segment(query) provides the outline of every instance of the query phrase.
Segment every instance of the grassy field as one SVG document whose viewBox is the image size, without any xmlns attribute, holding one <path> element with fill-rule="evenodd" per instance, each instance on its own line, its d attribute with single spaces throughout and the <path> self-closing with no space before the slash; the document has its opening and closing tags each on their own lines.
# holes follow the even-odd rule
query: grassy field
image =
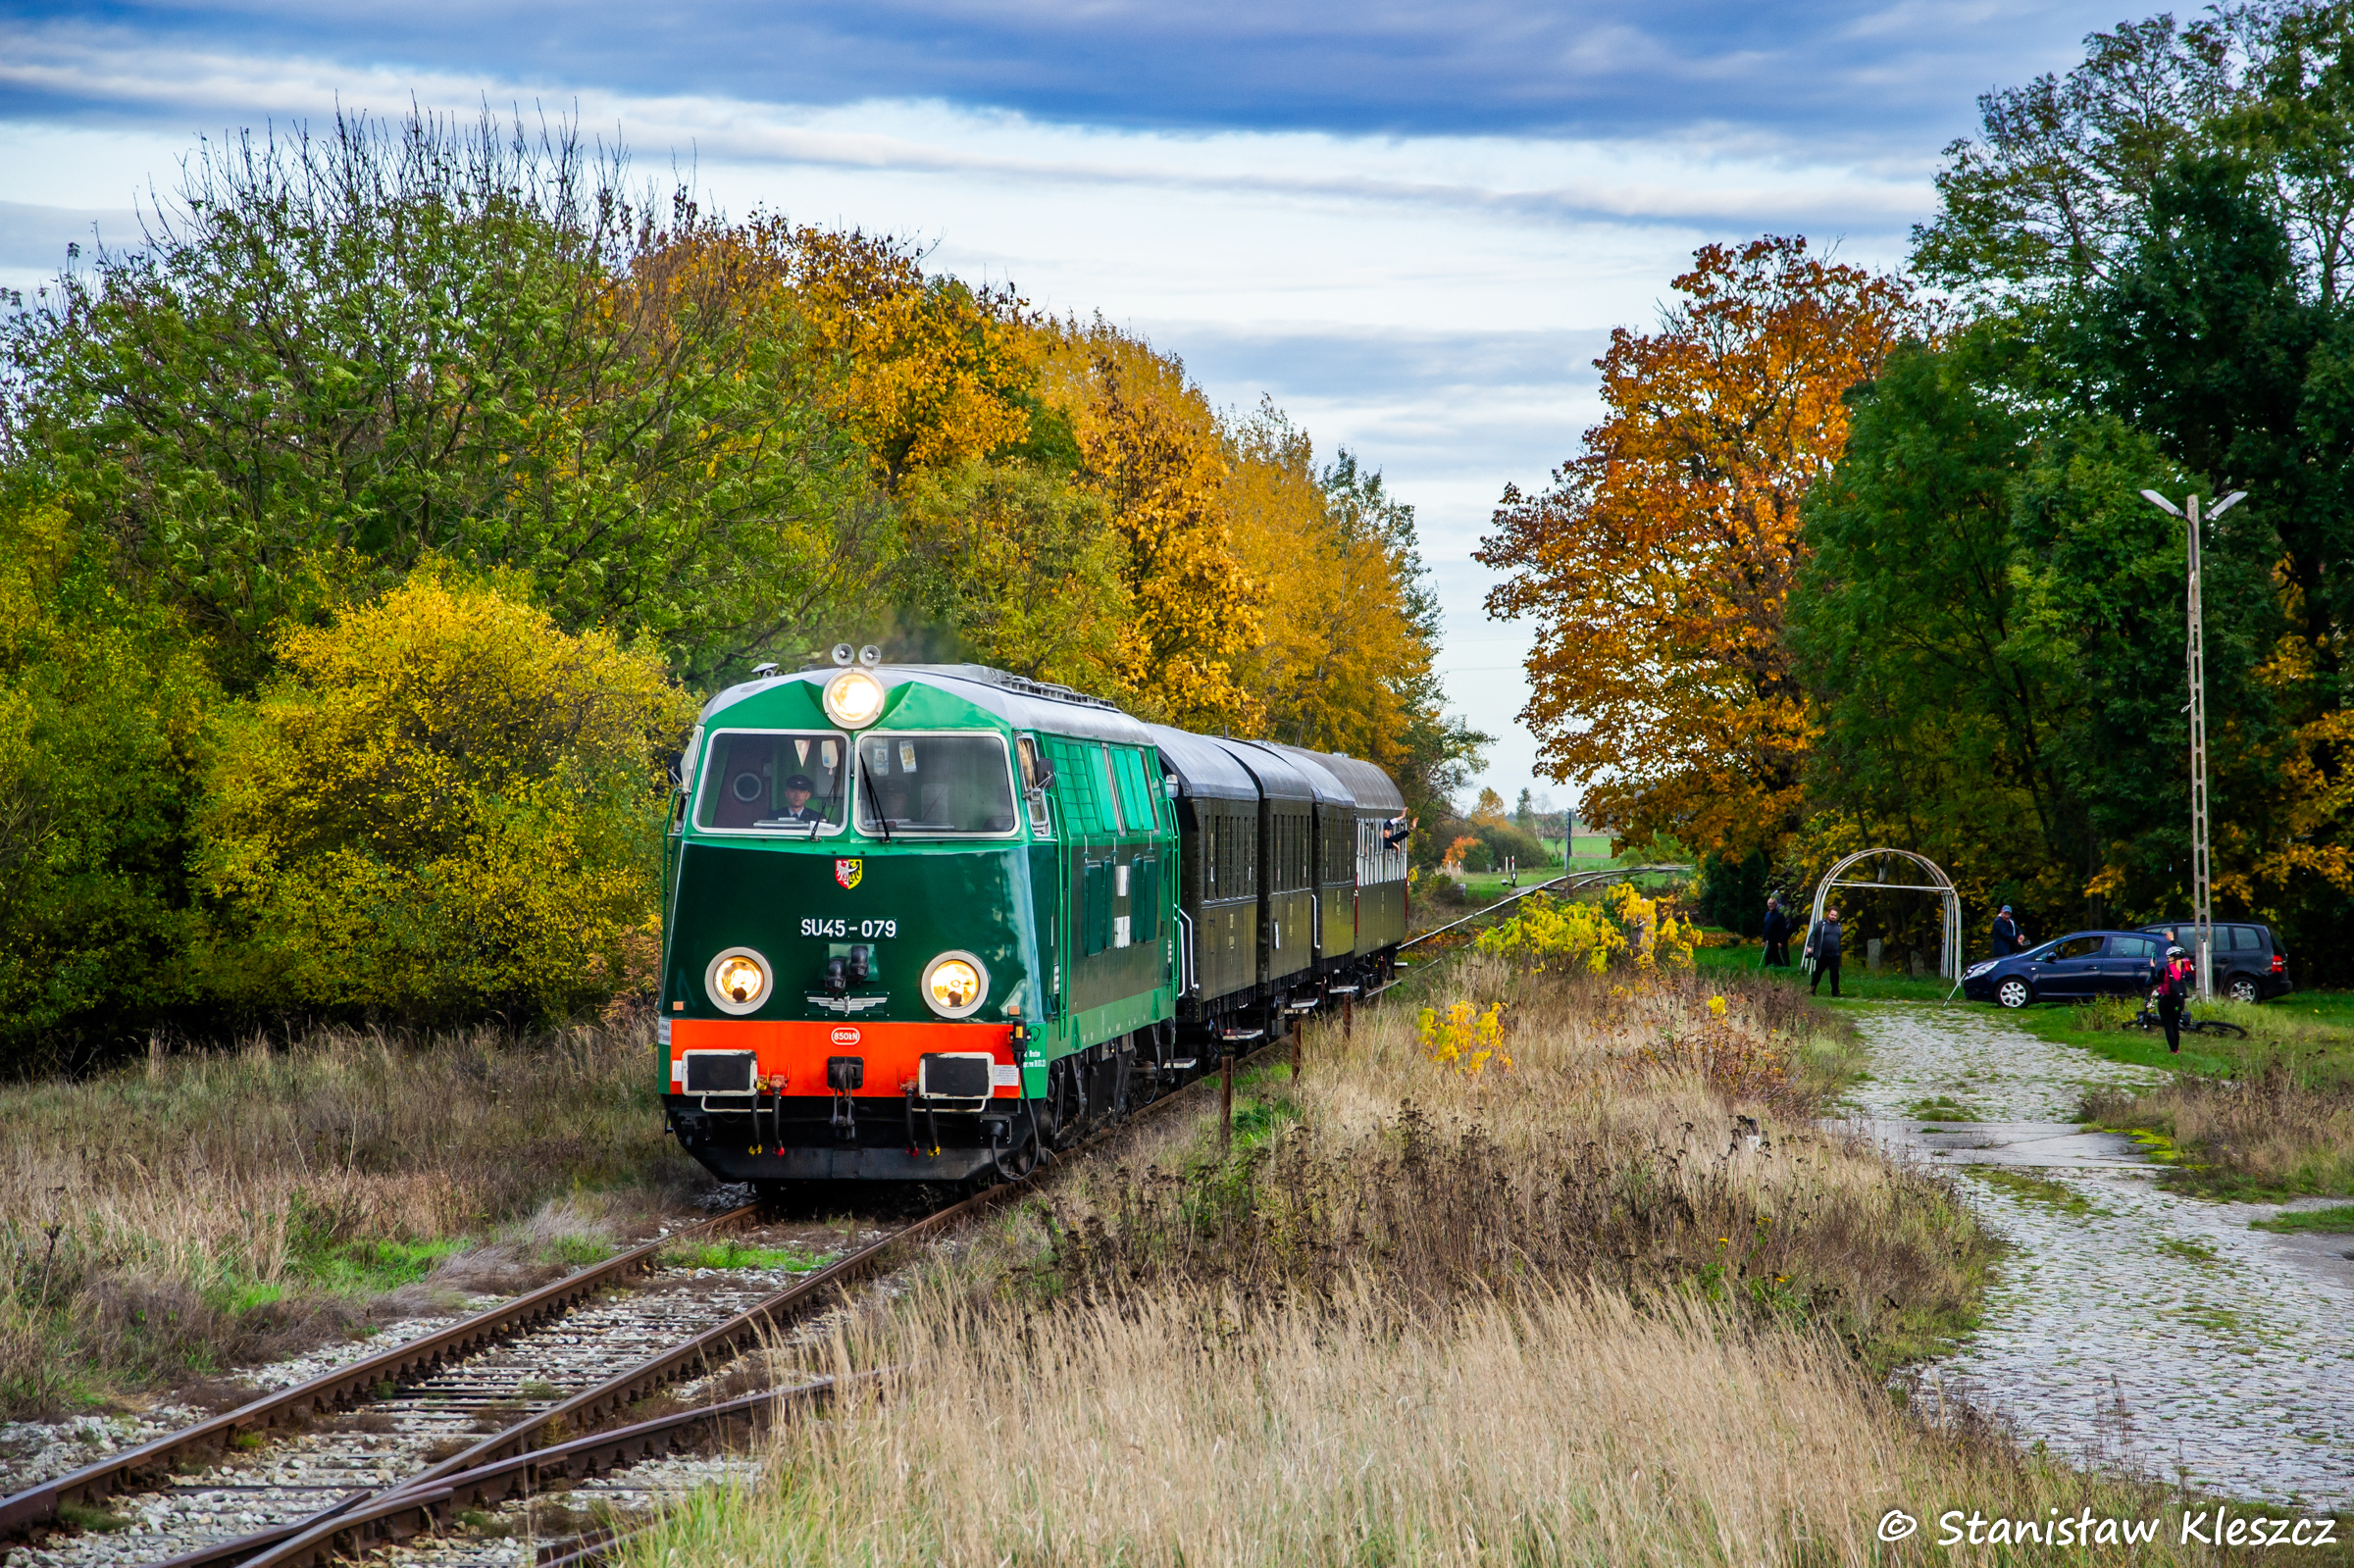
<svg viewBox="0 0 2354 1568">
<path fill-rule="evenodd" d="M 523 1040 L 490 1030 L 419 1041 L 333 1029 L 290 1044 L 258 1037 L 236 1051 L 170 1056 L 100 1078 L 0 1088 L 0 1124 L 9 1130 L 0 1172 L 0 1408 L 11 1414 L 133 1402 L 158 1390 L 183 1388 L 235 1365 L 285 1354 L 482 1290 L 519 1289 L 606 1254 L 617 1234 L 684 1191 L 697 1174 L 662 1135 L 649 1023 L 638 1022 Z"/>
<path fill-rule="evenodd" d="M 1878 975 L 1870 974 L 1860 957 L 1842 965 L 1841 995 L 1846 1002 L 1897 1000 L 1943 1001 L 1952 990 L 1952 983 L 1932 977 L 1914 979 L 1889 964 Z M 1798 943 L 1792 945 L 1793 966 L 1768 970 L 1761 968 L 1762 945 L 1753 941 L 1737 947 L 1704 947 L 1695 953 L 1695 963 L 1711 974 L 1748 973 L 1762 977 L 1770 983 L 1806 990 L 1811 977 L 1797 965 Z M 1818 998 L 1827 1005 L 1834 1005 L 1826 978 L 1817 989 Z"/>
<path fill-rule="evenodd" d="M 1883 1545 L 1873 1530 L 1884 1510 L 1975 1507 L 2020 1517 L 2161 1513 L 2162 1490 L 2071 1469 L 1958 1412 L 1943 1426 L 1888 1397 L 1884 1368 L 1969 1322 L 1993 1248 L 1944 1180 L 1889 1166 L 1868 1147 L 1817 1130 L 1811 1114 L 1856 1065 L 1852 1031 L 1776 981 L 1739 973 L 1526 979 L 1474 957 L 1419 973 L 1422 996 L 1361 1012 L 1353 1038 L 1325 1026 L 1305 1040 L 1303 1077 L 1261 1071 L 1242 1085 L 1231 1150 L 1202 1121 L 1159 1124 L 1107 1163 L 1092 1162 L 888 1301 L 844 1318 L 829 1341 L 779 1354 L 780 1377 L 890 1367 L 889 1380 L 816 1423 L 783 1431 L 756 1487 L 700 1493 L 627 1549 L 632 1564 L 909 1563 L 1904 1563 L 1942 1559 L 1927 1538 Z M 2070 1561 L 2208 1563 L 2222 1557 L 2178 1543 L 2172 1524 L 2150 1547 L 2092 1548 Z M 2047 1552 L 1994 1549 L 1971 1560 L 2040 1563 Z"/>
</svg>

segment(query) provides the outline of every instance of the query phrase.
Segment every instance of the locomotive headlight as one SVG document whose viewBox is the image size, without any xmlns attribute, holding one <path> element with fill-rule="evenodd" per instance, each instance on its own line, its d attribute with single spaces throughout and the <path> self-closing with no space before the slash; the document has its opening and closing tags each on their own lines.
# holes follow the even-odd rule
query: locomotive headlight
<svg viewBox="0 0 2354 1568">
<path fill-rule="evenodd" d="M 881 682 L 865 670 L 853 668 L 843 671 L 829 681 L 824 687 L 822 701 L 829 718 L 845 729 L 860 729 L 874 722 L 883 706 L 885 693 Z"/>
<path fill-rule="evenodd" d="M 969 952 L 949 951 L 935 957 L 924 970 L 919 987 L 924 1000 L 935 1013 L 945 1018 L 961 1019 L 978 1012 L 988 993 L 988 975 L 980 960 Z"/>
<path fill-rule="evenodd" d="M 765 959 L 753 949 L 738 947 L 723 951 L 712 960 L 706 971 L 706 992 L 713 1004 L 727 1014 L 743 1015 L 755 1011 L 767 1000 L 771 987 L 770 969 Z"/>
</svg>

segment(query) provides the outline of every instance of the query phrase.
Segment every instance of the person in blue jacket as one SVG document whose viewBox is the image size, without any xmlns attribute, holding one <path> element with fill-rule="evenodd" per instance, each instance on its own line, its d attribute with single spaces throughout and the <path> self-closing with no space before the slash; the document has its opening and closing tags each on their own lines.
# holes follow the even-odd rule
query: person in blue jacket
<svg viewBox="0 0 2354 1568">
<path fill-rule="evenodd" d="M 1999 911 L 1992 928 L 1991 956 L 1998 959 L 2010 956 L 2022 949 L 2022 938 L 2014 917 L 2012 906 L 2005 904 Z"/>
<path fill-rule="evenodd" d="M 1834 999 L 1840 996 L 1841 938 L 1842 931 L 1838 909 L 1826 908 L 1823 918 L 1807 936 L 1806 954 L 1814 965 L 1810 988 L 1811 994 L 1817 992 L 1826 970 L 1829 976 Z"/>
</svg>

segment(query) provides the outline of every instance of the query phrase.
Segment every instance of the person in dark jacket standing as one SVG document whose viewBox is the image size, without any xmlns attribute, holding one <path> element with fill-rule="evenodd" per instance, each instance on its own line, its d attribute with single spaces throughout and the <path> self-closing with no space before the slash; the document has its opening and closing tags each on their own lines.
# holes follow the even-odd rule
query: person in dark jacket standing
<svg viewBox="0 0 2354 1568">
<path fill-rule="evenodd" d="M 1838 910 L 1834 907 L 1826 909 L 1824 917 L 1807 936 L 1806 953 L 1814 965 L 1810 993 L 1816 993 L 1827 970 L 1834 998 L 1840 997 L 1841 941 L 1842 929 Z"/>
<path fill-rule="evenodd" d="M 2011 906 L 2005 904 L 1999 911 L 1992 928 L 1991 956 L 1998 959 L 2010 956 L 2021 950 L 2021 939 Z"/>
<path fill-rule="evenodd" d="M 1761 967 L 1789 967 L 1788 943 L 1791 933 L 1791 923 L 1777 894 L 1769 896 L 1763 929 L 1764 950 Z"/>
</svg>

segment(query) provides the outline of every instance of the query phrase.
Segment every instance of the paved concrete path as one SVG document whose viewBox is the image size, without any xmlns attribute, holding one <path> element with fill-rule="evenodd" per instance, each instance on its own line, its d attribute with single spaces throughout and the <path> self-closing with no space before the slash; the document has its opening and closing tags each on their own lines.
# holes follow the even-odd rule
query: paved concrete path
<svg viewBox="0 0 2354 1568">
<path fill-rule="evenodd" d="M 2128 1138 L 2080 1133 L 2074 1115 L 2082 1087 L 2142 1083 L 2162 1075 L 2037 1039 L 1988 1009 L 1877 1003 L 1855 1014 L 1872 1052 L 1871 1076 L 1850 1094 L 1870 1130 L 1895 1152 L 1962 1174 L 1964 1189 L 2017 1249 L 2003 1266 L 1981 1329 L 1958 1353 L 1922 1371 L 1920 1396 L 1958 1393 L 2013 1422 L 2023 1440 L 2234 1496 L 2322 1507 L 2354 1505 L 2354 1237 L 2282 1237 L 2247 1229 L 2278 1206 L 2219 1203 L 2164 1192 Z"/>
</svg>

